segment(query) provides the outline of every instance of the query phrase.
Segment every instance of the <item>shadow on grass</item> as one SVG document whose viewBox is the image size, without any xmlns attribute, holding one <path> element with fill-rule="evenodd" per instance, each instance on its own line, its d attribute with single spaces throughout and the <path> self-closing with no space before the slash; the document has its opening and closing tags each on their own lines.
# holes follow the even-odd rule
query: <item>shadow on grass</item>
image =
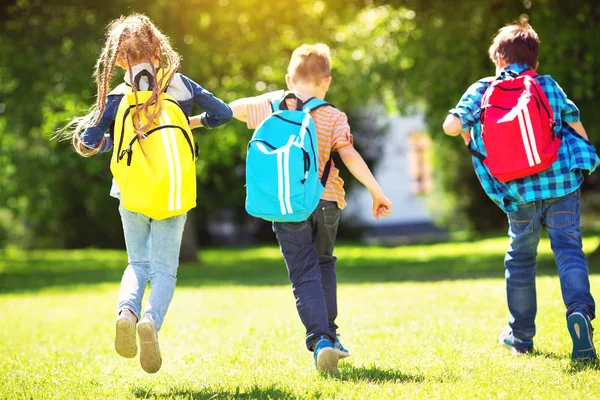
<svg viewBox="0 0 600 400">
<path fill-rule="evenodd" d="M 545 358 L 551 360 L 561 361 L 565 359 L 565 355 L 561 355 L 551 352 L 545 351 L 541 351 L 534 348 L 534 350 L 531 354 L 532 357 L 538 357 Z"/>
<path fill-rule="evenodd" d="M 600 360 L 586 361 L 580 361 L 570 360 L 570 361 L 564 371 L 569 374 L 575 374 L 587 371 L 600 371 Z M 534 350 L 531 356 L 536 357 L 540 357 L 545 358 L 550 360 L 563 361 L 571 357 L 565 354 L 563 356 L 553 352 Z"/>
<path fill-rule="evenodd" d="M 339 283 L 363 283 L 415 281 L 419 282 L 468 279 L 504 278 L 503 251 L 483 251 L 467 253 L 442 251 L 438 256 L 435 248 L 422 247 L 420 255 L 396 253 L 394 249 L 384 249 L 345 245 L 340 245 L 342 255 L 338 261 L 337 275 Z M 37 251 L 15 254 L 0 254 L 0 293 L 32 291 L 55 287 L 65 290 L 83 285 L 120 282 L 127 259 L 125 251 L 111 250 L 76 250 L 72 251 Z M 286 268 L 277 248 L 273 247 L 212 249 L 201 252 L 201 264 L 182 264 L 179 270 L 177 286 L 184 287 L 235 285 L 258 286 L 289 285 Z M 538 260 L 538 276 L 556 275 L 556 267 L 551 254 L 542 254 Z"/>
<path fill-rule="evenodd" d="M 430 379 L 421 374 L 413 375 L 404 373 L 399 370 L 385 369 L 375 366 L 362 366 L 358 367 L 346 364 L 340 365 L 339 369 L 341 374 L 340 379 L 344 381 L 363 382 L 377 383 L 392 382 L 404 383 L 405 382 L 422 382 Z"/>
<path fill-rule="evenodd" d="M 600 360 L 595 360 L 586 362 L 582 361 L 571 361 L 565 370 L 566 373 L 573 375 L 583 372 L 590 371 L 600 371 Z"/>
<path fill-rule="evenodd" d="M 155 391 L 154 389 L 147 389 L 139 387 L 133 389 L 132 394 L 139 399 L 170 399 L 203 400 L 216 399 L 214 400 L 229 399 L 243 400 L 246 399 L 281 399 L 286 400 L 299 398 L 295 394 L 278 389 L 272 386 L 264 388 L 253 386 L 247 389 L 232 391 L 214 390 L 209 388 L 198 390 L 182 388 L 177 388 L 164 392 Z"/>
</svg>

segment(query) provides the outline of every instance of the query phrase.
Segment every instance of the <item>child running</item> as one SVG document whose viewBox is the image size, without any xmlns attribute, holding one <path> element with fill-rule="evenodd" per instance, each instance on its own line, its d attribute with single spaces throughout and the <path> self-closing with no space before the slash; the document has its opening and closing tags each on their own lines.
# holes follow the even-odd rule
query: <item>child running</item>
<svg viewBox="0 0 600 400">
<path fill-rule="evenodd" d="M 321 178 L 327 165 L 329 170 L 324 192 L 316 209 L 309 218 L 302 222 L 273 222 L 273 228 L 286 264 L 300 318 L 306 329 L 306 346 L 313 354 L 317 371 L 336 372 L 339 358 L 350 355 L 337 336 L 337 326 L 335 322 L 338 313 L 337 304 L 336 261 L 334 248 L 341 211 L 346 205 L 342 179 L 333 162 L 329 163 L 331 152 L 336 150 L 350 171 L 370 192 L 373 200 L 372 211 L 374 217 L 386 216 L 391 212 L 392 204 L 376 181 L 363 159 L 353 146 L 353 140 L 345 113 L 330 105 L 324 105 L 309 112 L 316 128 L 318 143 L 318 171 Z M 332 81 L 329 49 L 325 44 L 305 45 L 296 48 L 291 57 L 285 81 L 290 92 L 272 92 L 257 97 L 240 99 L 230 104 L 236 119 L 246 122 L 249 129 L 255 129 L 273 113 L 273 104 L 281 99 L 286 109 L 296 110 L 299 104 L 307 104 L 310 99 L 324 99 Z"/>
<path fill-rule="evenodd" d="M 535 276 L 538 246 L 542 226 L 546 225 L 558 270 L 563 299 L 567 309 L 566 321 L 573 343 L 572 360 L 596 360 L 591 323 L 595 316 L 595 303 L 590 292 L 587 261 L 582 249 L 582 235 L 580 229 L 580 197 L 579 188 L 583 180 L 582 171 L 593 171 L 600 162 L 595 150 L 587 140 L 587 134 L 580 120 L 579 110 L 550 76 L 537 74 L 539 37 L 526 20 L 518 22 L 500 29 L 489 49 L 489 56 L 496 66 L 497 77 L 480 80 L 469 87 L 443 124 L 445 133 L 452 136 L 462 134 L 472 151 L 475 171 L 486 193 L 508 216 L 510 244 L 504 260 L 508 308 L 511 314 L 508 325 L 500 335 L 500 343 L 516 354 L 531 352 L 536 331 L 535 320 L 537 310 Z"/>
<path fill-rule="evenodd" d="M 128 265 L 123 275 L 119 292 L 115 340 L 117 354 L 131 359 L 137 354 L 136 323 L 140 339 L 140 364 L 147 373 L 155 373 L 161 368 L 162 360 L 157 334 L 161 327 L 174 293 L 180 248 L 187 211 L 195 206 L 196 194 L 195 161 L 197 156 L 187 119 L 194 104 L 206 111 L 192 120 L 195 126 L 214 128 L 231 120 L 232 114 L 230 107 L 188 78 L 177 72 L 180 66 L 180 56 L 171 46 L 168 40 L 146 16 L 137 13 L 115 20 L 108 25 L 106 42 L 96 65 L 97 100 L 92 112 L 83 117 L 74 118 L 59 134 L 71 139 L 76 152 L 86 157 L 115 148 L 110 167 L 115 177 L 110 195 L 120 199 L 120 210 L 128 257 Z M 117 65 L 125 71 L 124 82 L 111 92 L 109 88 Z M 142 315 L 142 300 L 148 279 L 152 288 L 146 308 Z"/>
</svg>

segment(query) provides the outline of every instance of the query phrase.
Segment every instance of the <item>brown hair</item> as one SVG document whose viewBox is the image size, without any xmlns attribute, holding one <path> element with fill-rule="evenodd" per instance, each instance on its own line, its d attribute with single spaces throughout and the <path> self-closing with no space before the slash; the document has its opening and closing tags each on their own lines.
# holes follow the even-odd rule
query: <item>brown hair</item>
<svg viewBox="0 0 600 400">
<path fill-rule="evenodd" d="M 518 62 L 527 64 L 531 68 L 536 68 L 538 60 L 539 39 L 537 34 L 530 25 L 526 17 L 521 17 L 518 22 L 515 22 L 500 29 L 494 38 L 492 44 L 489 49 L 489 56 L 494 63 L 496 63 L 499 56 L 508 64 L 516 63 Z"/>
<path fill-rule="evenodd" d="M 85 116 L 74 118 L 68 125 L 58 132 L 58 136 L 67 139 L 71 139 L 73 146 L 78 153 L 84 156 L 89 156 L 98 152 L 104 142 L 104 137 L 95 149 L 89 149 L 81 140 L 80 135 L 85 128 L 96 125 L 99 121 L 105 109 L 105 102 L 108 95 L 116 64 L 126 68 L 132 78 L 132 66 L 144 62 L 149 63 L 152 67 L 152 73 L 157 81 L 153 88 L 150 98 L 144 104 L 138 104 L 137 96 L 138 88 L 132 85 L 132 89 L 137 105 L 132 115 L 135 132 L 141 140 L 145 137 L 144 132 L 151 126 L 162 110 L 157 104 L 158 97 L 167 86 L 180 65 L 180 56 L 171 46 L 167 37 L 160 32 L 147 16 L 135 13 L 126 17 L 122 16 L 109 24 L 107 28 L 106 41 L 100 56 L 97 61 L 94 73 L 97 89 L 97 100 L 90 113 Z M 157 74 L 159 67 L 164 73 Z"/>
<path fill-rule="evenodd" d="M 292 54 L 288 68 L 288 74 L 291 76 L 293 81 L 304 81 L 312 83 L 318 83 L 331 75 L 330 49 L 327 45 L 320 43 L 315 44 L 305 44 L 297 48 Z"/>
</svg>

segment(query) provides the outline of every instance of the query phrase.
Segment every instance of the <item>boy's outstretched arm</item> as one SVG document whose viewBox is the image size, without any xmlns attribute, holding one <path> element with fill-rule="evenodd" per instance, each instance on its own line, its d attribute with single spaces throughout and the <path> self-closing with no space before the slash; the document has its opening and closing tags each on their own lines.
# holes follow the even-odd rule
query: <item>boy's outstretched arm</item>
<svg viewBox="0 0 600 400">
<path fill-rule="evenodd" d="M 234 118 L 243 122 L 247 122 L 247 106 L 249 102 L 249 98 L 244 98 L 233 101 L 229 105 L 232 110 Z"/>
<path fill-rule="evenodd" d="M 392 203 L 385 195 L 382 189 L 377 182 L 361 155 L 356 150 L 352 144 L 349 144 L 337 149 L 337 150 L 342 160 L 353 176 L 367 188 L 371 194 L 373 200 L 372 205 L 372 214 L 377 219 L 382 216 L 388 216 L 392 209 Z"/>
</svg>

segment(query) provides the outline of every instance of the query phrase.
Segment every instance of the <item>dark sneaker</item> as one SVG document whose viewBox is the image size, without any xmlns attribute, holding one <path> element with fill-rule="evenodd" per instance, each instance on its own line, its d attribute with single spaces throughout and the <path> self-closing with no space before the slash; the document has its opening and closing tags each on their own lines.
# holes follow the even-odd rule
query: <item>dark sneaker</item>
<svg viewBox="0 0 600 400">
<path fill-rule="evenodd" d="M 115 341 L 114 346 L 117 353 L 123 357 L 128 358 L 133 358 L 137 354 L 136 333 L 136 329 L 137 317 L 128 309 L 123 309 L 120 313 L 116 322 Z"/>
<path fill-rule="evenodd" d="M 345 358 L 350 356 L 351 355 L 348 349 L 345 348 L 341 342 L 339 338 L 339 334 L 337 334 L 336 337 L 334 344 L 334 348 L 338 354 L 339 358 Z"/>
<path fill-rule="evenodd" d="M 156 326 L 151 318 L 147 315 L 145 315 L 138 325 L 138 332 L 140 343 L 140 363 L 143 369 L 148 373 L 156 373 L 160 368 L 162 364 L 162 359 L 158 339 Z"/>
<path fill-rule="evenodd" d="M 337 372 L 337 368 L 339 360 L 338 354 L 330 340 L 326 338 L 322 337 L 316 344 L 314 350 L 314 360 L 316 369 L 320 372 L 333 373 Z"/>
<path fill-rule="evenodd" d="M 567 326 L 573 342 L 572 359 L 578 361 L 588 361 L 595 360 L 597 357 L 593 342 L 593 329 L 590 321 L 587 315 L 580 310 L 577 310 L 567 317 Z"/>
<path fill-rule="evenodd" d="M 501 344 L 511 351 L 515 355 L 519 355 L 529 353 L 533 351 L 533 340 L 522 340 L 514 336 L 511 328 L 508 326 L 503 329 L 503 330 L 499 337 L 499 343 Z"/>
</svg>

